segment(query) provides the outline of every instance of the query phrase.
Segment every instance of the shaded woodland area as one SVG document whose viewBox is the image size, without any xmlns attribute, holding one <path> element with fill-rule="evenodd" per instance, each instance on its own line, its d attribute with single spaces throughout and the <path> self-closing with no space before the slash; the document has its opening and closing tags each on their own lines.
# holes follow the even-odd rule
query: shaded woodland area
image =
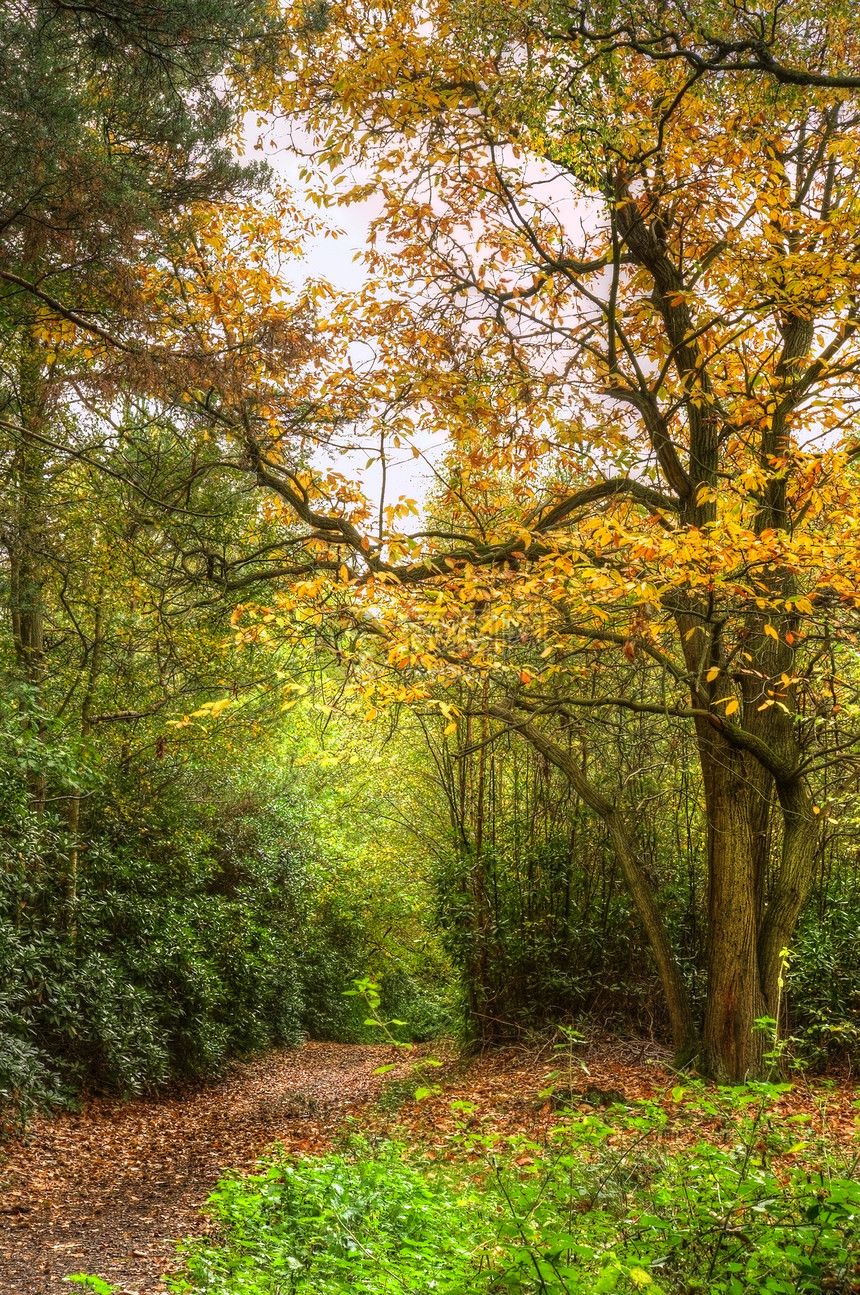
<svg viewBox="0 0 860 1295">
<path fill-rule="evenodd" d="M 506 1290 L 857 1290 L 855 1160 L 836 1161 L 824 1107 L 792 1107 L 785 1084 L 852 1081 L 860 1055 L 860 488 L 857 408 L 860 365 L 860 47 L 849 7 L 670 5 L 658 13 L 637 1 L 372 4 L 10 2 L 0 14 L 0 780 L 0 1119 L 7 1137 L 90 1100 L 156 1099 L 182 1082 L 222 1081 L 234 1062 L 316 1042 L 427 1046 L 410 1083 L 435 1102 L 455 1080 L 432 1077 L 433 1049 L 531 1048 L 546 1083 L 514 1132 L 467 1111 L 426 1159 L 493 1157 L 496 1137 L 514 1138 L 476 1198 L 462 1176 L 430 1180 L 395 1140 L 271 1164 L 256 1187 L 225 1186 L 217 1207 L 228 1249 L 194 1249 L 175 1291 Z M 660 1089 L 593 1089 L 632 1114 L 588 1115 L 588 1052 L 634 1040 L 667 1065 Z M 636 1147 L 636 1119 L 657 1148 L 665 1119 L 715 1136 L 638 1162 L 651 1202 L 616 1182 L 609 1146 Z M 780 1246 L 744 1215 L 754 1267 L 734 1268 L 732 1210 L 770 1210 Z M 308 271 L 338 241 L 356 249 L 352 287 Z M 326 1192 L 336 1180 L 372 1230 L 351 1232 Z M 695 1203 L 674 1194 L 690 1154 L 705 1163 Z M 780 1143 L 781 1118 L 816 1122 L 815 1140 Z M 440 1230 L 458 1239 L 439 1269 L 426 1240 Z M 458 1200 L 470 1199 L 480 1231 L 459 1230 Z M 415 1266 L 402 1270 L 401 1217 Z M 360 1266 L 378 1252 L 388 1277 Z"/>
</svg>

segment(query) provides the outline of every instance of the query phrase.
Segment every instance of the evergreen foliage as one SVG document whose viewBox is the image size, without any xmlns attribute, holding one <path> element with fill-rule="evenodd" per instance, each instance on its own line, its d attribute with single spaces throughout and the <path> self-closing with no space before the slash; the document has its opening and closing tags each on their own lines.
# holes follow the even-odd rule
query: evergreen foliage
<svg viewBox="0 0 860 1295">
<path fill-rule="evenodd" d="M 267 22 L 264 4 L 214 3 L 210 0 L 173 0 L 166 4 L 136 4 L 121 0 L 103 5 L 40 0 L 5 4 L 0 22 L 0 267 L 22 273 L 38 267 L 39 284 L 53 290 L 52 278 L 66 270 L 78 281 L 133 257 L 133 236 L 196 200 L 213 200 L 254 183 L 260 174 L 232 160 L 227 138 L 235 121 L 235 106 L 219 78 L 251 43 L 265 39 Z M 88 304 L 73 295 L 67 304 L 71 310 Z"/>
</svg>

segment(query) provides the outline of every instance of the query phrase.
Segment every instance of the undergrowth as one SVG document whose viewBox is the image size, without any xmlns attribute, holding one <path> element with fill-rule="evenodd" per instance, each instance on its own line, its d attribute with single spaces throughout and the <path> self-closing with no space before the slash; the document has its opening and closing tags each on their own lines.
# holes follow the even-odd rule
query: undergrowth
<svg viewBox="0 0 860 1295">
<path fill-rule="evenodd" d="M 860 1192 L 857 1145 L 836 1147 L 808 1115 L 782 1116 L 776 1106 L 786 1086 L 755 1085 L 739 1092 L 674 1089 L 664 1102 L 642 1102 L 591 1116 L 569 1111 L 543 1143 L 470 1131 L 474 1111 L 460 1103 L 464 1121 L 454 1142 L 418 1161 L 399 1144 L 355 1141 L 342 1153 L 296 1162 L 277 1155 L 256 1177 L 224 1180 L 210 1201 L 224 1241 L 196 1241 L 185 1253 L 185 1272 L 171 1283 L 177 1295 L 388 1295 L 401 1292 L 454 1295 L 575 1295 L 610 1291 L 729 1295 L 860 1292 Z"/>
</svg>

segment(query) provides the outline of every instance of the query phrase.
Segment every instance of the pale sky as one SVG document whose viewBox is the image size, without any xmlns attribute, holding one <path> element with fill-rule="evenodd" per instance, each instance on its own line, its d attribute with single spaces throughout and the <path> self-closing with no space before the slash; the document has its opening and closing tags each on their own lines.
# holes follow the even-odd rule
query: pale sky
<svg viewBox="0 0 860 1295">
<path fill-rule="evenodd" d="M 354 291 L 362 287 L 366 274 L 362 261 L 355 259 L 355 254 L 365 248 L 369 225 L 378 207 L 372 200 L 320 212 L 313 204 L 307 203 L 307 211 L 318 218 L 322 216 L 332 229 L 343 231 L 341 236 L 315 239 L 309 246 L 306 258 L 295 263 L 292 279 L 297 285 L 309 278 L 324 278 L 336 289 Z M 394 503 L 401 497 L 415 500 L 420 508 L 432 483 L 432 474 L 423 456 L 433 460 L 443 452 L 444 443 L 423 433 L 414 440 L 423 458 L 416 459 L 409 445 L 398 451 L 390 448 L 387 458 L 385 503 Z M 341 456 L 331 461 L 338 471 L 346 471 L 362 479 L 367 495 L 378 502 L 382 479 L 379 463 L 367 468 L 368 451 L 363 450 L 352 455 Z M 297 202 L 306 186 L 299 176 L 301 160 L 285 145 L 276 149 L 267 150 L 266 159 L 279 179 L 290 188 Z M 359 368 L 363 359 L 361 346 L 357 343 L 353 353 L 353 363 Z"/>
</svg>

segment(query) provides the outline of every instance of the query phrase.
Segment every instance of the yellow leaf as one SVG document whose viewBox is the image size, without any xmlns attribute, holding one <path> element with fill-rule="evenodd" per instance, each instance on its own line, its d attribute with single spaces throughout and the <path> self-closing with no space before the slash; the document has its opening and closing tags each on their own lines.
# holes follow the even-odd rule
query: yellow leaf
<svg viewBox="0 0 860 1295">
<path fill-rule="evenodd" d="M 764 624 L 764 630 L 765 634 L 771 637 L 776 641 L 779 642 L 779 636 L 777 632 L 772 625 L 768 624 Z"/>
<path fill-rule="evenodd" d="M 720 672 L 720 667 L 713 667 L 708 670 L 706 677 L 706 682 L 713 682 L 718 676 Z"/>
<path fill-rule="evenodd" d="M 739 708 L 739 703 L 737 699 L 733 698 L 726 707 L 725 715 L 728 716 L 736 712 Z"/>
</svg>

